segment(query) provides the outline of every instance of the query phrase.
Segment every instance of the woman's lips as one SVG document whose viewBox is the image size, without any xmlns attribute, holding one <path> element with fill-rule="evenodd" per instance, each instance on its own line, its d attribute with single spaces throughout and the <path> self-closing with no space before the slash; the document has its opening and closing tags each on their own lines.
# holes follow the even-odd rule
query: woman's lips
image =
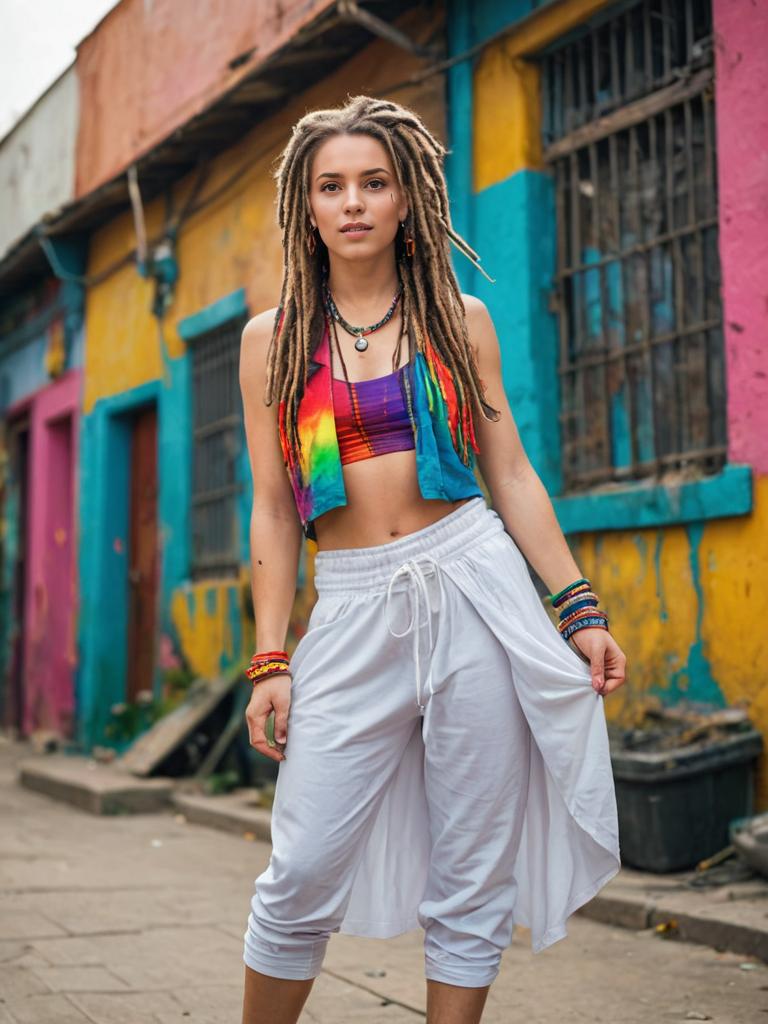
<svg viewBox="0 0 768 1024">
<path fill-rule="evenodd" d="M 369 226 L 365 228 L 355 228 L 341 229 L 342 233 L 351 234 L 362 234 L 372 230 Z"/>
</svg>

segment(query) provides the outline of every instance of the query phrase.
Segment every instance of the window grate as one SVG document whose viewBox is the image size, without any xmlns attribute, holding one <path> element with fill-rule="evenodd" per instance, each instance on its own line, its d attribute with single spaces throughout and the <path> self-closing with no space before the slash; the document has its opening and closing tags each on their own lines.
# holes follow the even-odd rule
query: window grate
<svg viewBox="0 0 768 1024">
<path fill-rule="evenodd" d="M 549 144 L 623 106 L 679 81 L 701 67 L 711 67 L 713 41 L 711 0 L 644 0 L 625 5 L 621 12 L 610 13 L 574 38 L 560 43 L 543 55 L 542 74 L 544 145 Z"/>
<path fill-rule="evenodd" d="M 702 0 L 644 0 L 543 57 L 548 148 L 544 154 L 555 175 L 558 231 L 558 265 L 555 288 L 560 329 L 561 426 L 564 480 L 567 490 L 675 471 L 714 472 L 724 463 L 726 447 L 723 338 L 718 247 L 717 193 L 710 12 Z M 552 97 L 560 96 L 559 112 Z"/>
<path fill-rule="evenodd" d="M 191 515 L 192 551 L 191 576 L 196 579 L 237 575 L 240 561 L 237 499 L 244 486 L 238 478 L 237 465 L 243 446 L 242 405 L 238 376 L 240 337 L 245 320 L 238 317 L 190 341 L 193 394 L 193 471 Z"/>
</svg>

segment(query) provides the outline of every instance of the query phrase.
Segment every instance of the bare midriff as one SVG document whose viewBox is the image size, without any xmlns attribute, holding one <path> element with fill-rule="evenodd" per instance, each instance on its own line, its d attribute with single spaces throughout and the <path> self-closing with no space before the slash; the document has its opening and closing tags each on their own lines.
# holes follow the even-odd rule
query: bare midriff
<svg viewBox="0 0 768 1024">
<path fill-rule="evenodd" d="M 432 524 L 471 499 L 466 497 L 455 501 L 423 498 L 418 485 L 415 450 L 403 450 L 389 453 L 347 464 L 342 469 L 348 504 L 331 509 L 314 520 L 318 550 L 332 550 L 373 546 L 387 543 Z"/>
</svg>

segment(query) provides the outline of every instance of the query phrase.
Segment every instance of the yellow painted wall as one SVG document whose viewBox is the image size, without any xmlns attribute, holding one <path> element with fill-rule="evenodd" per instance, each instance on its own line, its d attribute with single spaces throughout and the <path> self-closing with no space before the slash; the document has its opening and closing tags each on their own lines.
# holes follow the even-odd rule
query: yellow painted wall
<svg viewBox="0 0 768 1024">
<path fill-rule="evenodd" d="M 743 706 L 768 743 L 768 589 L 761 582 L 768 578 L 768 477 L 755 480 L 753 515 L 714 520 L 702 526 L 700 535 L 683 527 L 583 535 L 572 545 L 581 569 L 593 582 L 611 618 L 611 629 L 629 657 L 628 683 L 605 701 L 608 718 L 627 722 L 653 687 L 693 699 L 707 699 L 715 686 L 728 706 Z M 768 808 L 768 760 L 764 755 L 759 766 L 757 799 L 760 809 Z"/>
<path fill-rule="evenodd" d="M 229 593 L 234 584 L 230 581 L 212 581 L 207 580 L 188 584 L 176 590 L 171 602 L 171 617 L 180 639 L 185 658 L 189 666 L 198 676 L 213 677 L 221 671 L 223 657 L 227 665 L 248 657 L 246 644 L 236 642 L 236 632 L 228 612 Z"/>
<path fill-rule="evenodd" d="M 538 65 L 530 58 L 609 4 L 613 0 L 560 0 L 549 5 L 516 26 L 482 51 L 475 64 L 473 87 L 473 137 L 474 190 L 478 191 L 502 181 L 520 170 L 541 168 L 542 164 L 540 93 Z"/>
</svg>

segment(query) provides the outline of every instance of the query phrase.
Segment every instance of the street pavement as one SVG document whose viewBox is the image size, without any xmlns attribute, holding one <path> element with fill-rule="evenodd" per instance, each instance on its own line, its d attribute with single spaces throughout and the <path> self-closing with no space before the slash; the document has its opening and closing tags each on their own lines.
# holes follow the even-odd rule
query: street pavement
<svg viewBox="0 0 768 1024">
<path fill-rule="evenodd" d="M 32 753 L 28 744 L 0 739 L 0 1024 L 240 1024 L 243 980 L 242 941 L 254 879 L 268 862 L 269 845 L 191 823 L 175 812 L 99 818 L 21 787 L 16 780 L 16 762 Z M 530 933 L 519 927 L 488 998 L 482 1024 L 594 1024 L 657 1024 L 705 1019 L 722 1024 L 768 1024 L 768 968 L 757 959 L 664 938 L 652 929 L 636 931 L 604 925 L 575 914 L 569 921 L 569 936 L 535 957 L 530 951 Z M 392 940 L 369 940 L 333 935 L 323 970 L 315 982 L 301 1020 L 323 1024 L 414 1024 L 426 1017 L 420 928 Z M 270 1024 L 267 1009 L 255 1024 Z"/>
</svg>

